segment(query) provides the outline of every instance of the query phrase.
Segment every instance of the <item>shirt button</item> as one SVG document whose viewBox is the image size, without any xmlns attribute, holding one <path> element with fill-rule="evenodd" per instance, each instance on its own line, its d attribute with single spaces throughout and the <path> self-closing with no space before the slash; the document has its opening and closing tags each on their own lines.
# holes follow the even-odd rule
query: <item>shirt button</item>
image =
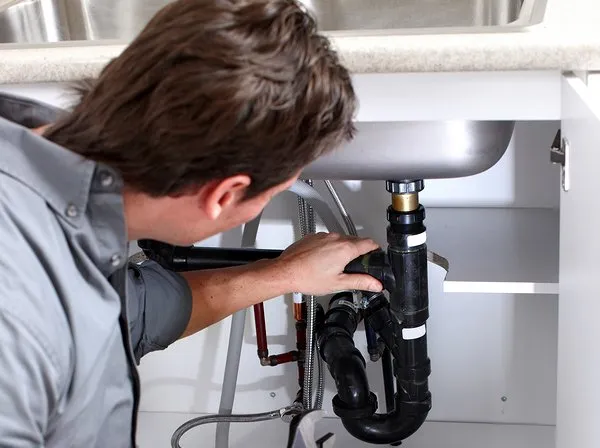
<svg viewBox="0 0 600 448">
<path fill-rule="evenodd" d="M 110 262 L 113 267 L 116 267 L 120 265 L 122 260 L 122 259 L 121 255 L 117 254 L 115 254 L 111 257 Z"/>
<path fill-rule="evenodd" d="M 65 213 L 67 217 L 72 218 L 73 218 L 77 217 L 79 212 L 78 211 L 77 207 L 73 204 L 69 204 L 66 209 Z"/>
<path fill-rule="evenodd" d="M 106 188 L 111 186 L 114 182 L 114 176 L 108 172 L 104 172 L 100 174 L 100 182 L 102 186 Z"/>
</svg>

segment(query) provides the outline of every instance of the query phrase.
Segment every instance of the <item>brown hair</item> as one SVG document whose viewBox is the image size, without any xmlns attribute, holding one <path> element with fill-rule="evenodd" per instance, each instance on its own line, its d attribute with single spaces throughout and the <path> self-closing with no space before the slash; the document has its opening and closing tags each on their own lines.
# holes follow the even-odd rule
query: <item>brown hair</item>
<svg viewBox="0 0 600 448">
<path fill-rule="evenodd" d="M 315 21 L 293 0 L 177 0 L 160 10 L 120 56 L 110 62 L 69 114 L 44 133 L 48 139 L 88 158 L 108 164 L 118 170 L 130 187 L 154 196 L 175 195 L 209 181 L 243 173 L 253 178 L 247 196 L 252 196 L 287 180 L 319 156 L 335 148 L 353 136 L 356 101 L 349 73 L 340 63 L 328 40 L 317 32 Z"/>
</svg>

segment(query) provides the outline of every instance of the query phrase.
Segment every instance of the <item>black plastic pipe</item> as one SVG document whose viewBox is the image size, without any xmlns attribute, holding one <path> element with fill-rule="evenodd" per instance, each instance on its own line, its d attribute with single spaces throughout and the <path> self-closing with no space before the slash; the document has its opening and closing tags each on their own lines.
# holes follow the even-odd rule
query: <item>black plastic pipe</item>
<svg viewBox="0 0 600 448">
<path fill-rule="evenodd" d="M 386 405 L 386 412 L 389 413 L 393 411 L 395 407 L 395 396 L 394 377 L 392 359 L 391 354 L 388 348 L 386 347 L 383 352 L 381 357 L 383 377 L 384 390 Z"/>
<path fill-rule="evenodd" d="M 347 431 L 356 438 L 368 443 L 377 444 L 381 444 L 400 445 L 402 441 L 414 434 L 423 424 L 428 414 L 429 408 L 426 404 L 407 402 L 396 396 L 395 410 L 390 413 L 384 414 L 375 414 L 368 418 L 362 419 L 356 419 L 342 418 L 342 422 Z"/>
<path fill-rule="evenodd" d="M 358 439 L 369 443 L 398 445 L 421 427 L 431 408 L 431 396 L 428 386 L 430 363 L 427 352 L 426 322 L 429 316 L 428 305 L 427 250 L 425 242 L 424 210 L 421 205 L 416 211 L 399 212 L 388 208 L 388 249 L 386 253 L 377 251 L 353 261 L 347 268 L 350 272 L 368 273 L 381 280 L 390 296 L 389 302 L 382 293 L 372 298 L 362 313 L 366 323 L 379 335 L 394 359 L 394 374 L 396 381 L 393 408 L 391 411 L 389 365 L 386 359 L 384 371 L 387 377 L 386 385 L 388 413 L 365 415 L 367 409 L 368 383 L 363 380 L 364 371 L 345 373 L 326 359 L 333 376 L 344 378 L 343 382 L 336 381 L 338 394 L 334 399 L 334 409 L 348 432 Z M 337 364 L 341 364 L 339 359 L 350 356 L 353 347 L 338 345 Z M 352 396 L 362 398 L 345 401 L 343 397 L 348 393 L 347 388 L 360 389 L 360 393 L 355 392 Z M 339 327 L 344 314 L 336 312 Z M 346 332 L 356 327 L 346 326 Z"/>
<path fill-rule="evenodd" d="M 420 375 L 412 369 L 404 367 L 399 363 L 396 370 L 397 392 L 389 389 L 385 392 L 393 394 L 393 404 L 389 398 L 385 400 L 389 409 L 386 414 L 376 414 L 377 404 L 376 398 L 370 390 L 365 368 L 364 358 L 356 348 L 352 337 L 361 316 L 352 303 L 352 295 L 341 293 L 333 298 L 324 323 L 319 332 L 321 355 L 326 363 L 335 382 L 337 391 L 332 403 L 335 414 L 339 416 L 348 432 L 358 439 L 373 444 L 398 444 L 411 435 L 422 425 L 431 406 L 431 397 L 427 388 L 423 388 L 423 378 L 426 382 L 428 373 L 427 369 Z M 377 322 L 373 329 L 397 328 L 392 315 L 385 305 L 386 299 L 382 294 L 370 302 L 364 317 L 371 322 Z M 384 331 L 388 336 L 393 333 Z"/>
<path fill-rule="evenodd" d="M 366 364 L 361 352 L 355 347 L 353 336 L 360 319 L 360 314 L 354 306 L 351 293 L 339 293 L 333 297 L 318 336 L 321 357 L 327 365 L 336 385 L 337 393 L 333 400 L 334 413 L 343 418 L 358 418 L 371 416 L 377 410 L 377 403 L 376 396 L 370 392 L 369 384 L 366 372 Z"/>
<path fill-rule="evenodd" d="M 364 322 L 364 326 L 367 345 L 367 350 L 369 354 L 371 361 L 375 362 L 379 360 L 381 356 L 381 352 L 380 347 L 378 341 L 377 335 L 375 332 L 367 322 Z"/>
<path fill-rule="evenodd" d="M 365 319 L 382 338 L 387 348 L 394 356 L 396 365 L 395 374 L 397 386 L 394 401 L 393 409 L 385 414 L 374 414 L 368 417 L 356 418 L 349 418 L 339 414 L 344 426 L 350 434 L 363 441 L 374 444 L 399 444 L 418 430 L 426 418 L 431 407 L 431 395 L 428 389 L 428 377 L 430 372 L 429 359 L 425 355 L 425 361 L 421 362 L 424 354 L 413 347 L 410 340 L 402 340 L 402 328 L 386 304 L 387 300 L 381 295 L 371 301 L 364 313 Z M 386 391 L 386 398 L 389 391 L 389 382 Z M 389 398 L 385 403 L 390 406 Z M 423 348 L 420 343 L 417 348 Z"/>
</svg>

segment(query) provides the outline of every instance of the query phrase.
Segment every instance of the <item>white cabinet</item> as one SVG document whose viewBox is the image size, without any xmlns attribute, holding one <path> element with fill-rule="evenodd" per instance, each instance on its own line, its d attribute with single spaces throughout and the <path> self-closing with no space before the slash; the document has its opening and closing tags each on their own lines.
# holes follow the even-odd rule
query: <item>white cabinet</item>
<svg viewBox="0 0 600 448">
<path fill-rule="evenodd" d="M 600 98 L 592 94 L 579 79 L 568 75 L 562 81 L 562 134 L 568 143 L 567 166 L 570 178 L 569 190 L 561 194 L 560 227 L 560 256 L 558 350 L 557 441 L 556 448 L 597 448 L 600 444 L 600 343 L 600 326 L 598 317 L 600 313 L 600 205 L 597 199 L 600 192 L 600 177 L 597 170 L 600 165 Z"/>
</svg>

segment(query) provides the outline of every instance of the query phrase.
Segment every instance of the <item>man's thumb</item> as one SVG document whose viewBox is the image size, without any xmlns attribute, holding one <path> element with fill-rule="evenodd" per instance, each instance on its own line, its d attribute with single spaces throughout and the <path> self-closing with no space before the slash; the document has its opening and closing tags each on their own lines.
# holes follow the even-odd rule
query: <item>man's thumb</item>
<svg viewBox="0 0 600 448">
<path fill-rule="evenodd" d="M 373 292 L 381 292 L 383 288 L 381 282 L 369 275 L 363 274 L 344 274 L 342 282 L 343 282 L 343 287 L 349 290 L 357 290 Z"/>
</svg>

